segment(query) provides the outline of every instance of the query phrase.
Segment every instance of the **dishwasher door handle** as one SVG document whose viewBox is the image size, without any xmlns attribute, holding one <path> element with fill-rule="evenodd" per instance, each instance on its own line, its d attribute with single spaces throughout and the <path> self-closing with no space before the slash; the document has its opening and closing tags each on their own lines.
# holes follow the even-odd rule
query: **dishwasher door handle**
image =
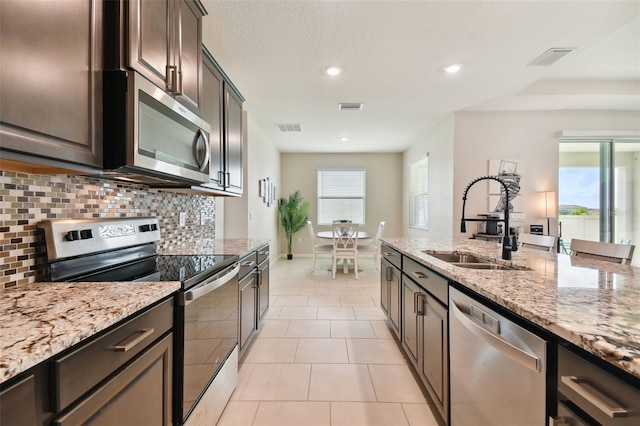
<svg viewBox="0 0 640 426">
<path fill-rule="evenodd" d="M 450 300 L 450 306 L 455 316 L 463 326 L 476 336 L 513 360 L 535 372 L 540 372 L 541 366 L 540 359 L 536 356 L 515 346 L 502 338 L 490 332 L 474 322 L 464 313 L 460 309 L 453 300 Z"/>
</svg>

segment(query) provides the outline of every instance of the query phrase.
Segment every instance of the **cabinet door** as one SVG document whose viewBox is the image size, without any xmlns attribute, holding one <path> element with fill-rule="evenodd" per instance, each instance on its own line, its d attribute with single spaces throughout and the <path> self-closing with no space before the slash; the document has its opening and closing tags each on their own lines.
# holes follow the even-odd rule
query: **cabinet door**
<svg viewBox="0 0 640 426">
<path fill-rule="evenodd" d="M 402 277 L 402 329 L 402 343 L 406 350 L 409 357 L 416 367 L 418 367 L 418 338 L 419 326 L 418 321 L 420 317 L 417 314 L 417 300 L 419 299 L 421 292 L 418 286 L 409 279 Z"/>
<path fill-rule="evenodd" d="M 83 424 L 99 426 L 124 425 L 172 425 L 171 409 L 172 397 L 172 335 L 169 334 L 129 365 L 87 397 L 76 404 L 70 411 L 54 420 L 52 425 L 63 426 Z"/>
<path fill-rule="evenodd" d="M 103 5 L 101 0 L 86 1 L 78 0 L 39 0 L 35 1 L 0 1 L 0 37 L 2 44 L 0 51 L 0 137 L 2 149 L 74 163 L 102 168 L 102 21 Z"/>
<path fill-rule="evenodd" d="M 392 273 L 388 270 L 392 268 L 391 264 L 383 258 L 381 261 L 380 278 L 380 301 L 381 307 L 385 313 L 388 319 L 389 317 L 389 274 Z"/>
<path fill-rule="evenodd" d="M 242 353 L 250 341 L 256 328 L 256 323 L 257 317 L 256 312 L 257 308 L 256 301 L 256 274 L 252 272 L 248 275 L 239 283 L 240 289 L 239 293 L 240 295 L 240 311 L 239 342 L 240 350 Z"/>
<path fill-rule="evenodd" d="M 258 319 L 262 317 L 266 311 L 269 305 L 269 260 L 265 259 L 259 267 L 258 274 L 259 274 L 258 279 L 259 304 Z"/>
<path fill-rule="evenodd" d="M 448 359 L 447 341 L 448 331 L 448 325 L 447 310 L 434 298 L 430 295 L 426 293 L 423 321 L 422 349 L 423 347 L 421 375 L 423 379 L 435 394 L 437 399 L 436 403 L 442 407 L 444 405 L 447 393 L 447 381 L 448 375 L 447 371 Z"/>
<path fill-rule="evenodd" d="M 389 317 L 393 329 L 399 339 L 401 340 L 401 321 L 400 317 L 401 303 L 401 290 L 402 282 L 401 273 L 396 267 L 391 267 L 391 272 L 389 284 Z"/>
<path fill-rule="evenodd" d="M 173 64 L 172 42 L 174 38 L 174 5 L 173 0 L 156 0 L 152 1 L 136 0 L 129 0 L 128 38 L 128 65 L 143 75 L 159 87 L 170 92 L 174 91 L 177 85 L 177 67 L 170 68 Z"/>
<path fill-rule="evenodd" d="M 36 407 L 35 378 L 31 375 L 0 393 L 0 423 L 8 425 L 32 425 L 36 424 Z"/>
<path fill-rule="evenodd" d="M 203 69 L 203 82 L 202 86 L 203 96 L 201 107 L 202 116 L 211 127 L 210 140 L 211 153 L 210 172 L 210 183 L 207 185 L 213 189 L 224 190 L 224 162 L 223 121 L 223 78 L 217 70 L 208 54 L 205 54 Z"/>
<path fill-rule="evenodd" d="M 192 0 L 179 0 L 178 10 L 180 11 L 178 36 L 176 41 L 178 49 L 177 55 L 179 79 L 178 90 L 180 94 L 177 99 L 195 112 L 199 112 L 201 102 L 202 76 L 202 13 L 196 6 Z"/>
<path fill-rule="evenodd" d="M 243 194 L 243 153 L 242 144 L 243 140 L 242 133 L 242 102 L 232 90 L 225 84 L 224 98 L 225 100 L 225 127 L 224 132 L 226 143 L 226 153 L 227 157 L 225 162 L 227 177 L 225 182 L 226 190 L 232 193 L 239 194 Z"/>
</svg>

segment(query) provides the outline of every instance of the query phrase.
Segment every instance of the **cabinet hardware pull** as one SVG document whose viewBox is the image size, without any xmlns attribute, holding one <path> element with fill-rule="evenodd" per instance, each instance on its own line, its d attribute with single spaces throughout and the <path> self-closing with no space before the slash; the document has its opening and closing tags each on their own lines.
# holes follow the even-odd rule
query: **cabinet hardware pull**
<svg viewBox="0 0 640 426">
<path fill-rule="evenodd" d="M 182 72 L 183 71 L 179 70 L 176 72 L 177 78 L 175 93 L 177 95 L 183 95 L 182 73 Z"/>
<path fill-rule="evenodd" d="M 253 267 L 255 264 L 255 262 L 254 261 L 246 261 L 242 263 L 242 267 L 243 266 Z"/>
<path fill-rule="evenodd" d="M 154 328 L 147 329 L 143 329 L 135 331 L 130 337 L 135 334 L 139 334 L 135 337 L 131 338 L 131 340 L 124 344 L 120 345 L 115 345 L 113 348 L 114 351 L 119 352 L 126 352 L 131 349 L 135 346 L 154 333 Z"/>
<path fill-rule="evenodd" d="M 258 270 L 257 288 L 262 286 L 263 272 L 262 270 Z"/>
<path fill-rule="evenodd" d="M 414 292 L 414 306 L 413 313 L 416 314 L 417 314 L 417 302 L 418 294 L 420 294 L 416 292 L 415 294 Z"/>
<path fill-rule="evenodd" d="M 428 279 L 429 277 L 427 275 L 420 271 L 413 271 L 412 273 L 416 278 L 421 279 Z"/>
<path fill-rule="evenodd" d="M 175 93 L 176 91 L 177 79 L 177 67 L 175 66 L 167 65 L 166 69 L 167 79 L 167 90 L 171 93 Z"/>
<path fill-rule="evenodd" d="M 416 315 L 420 316 L 424 316 L 425 314 L 424 308 L 425 300 L 425 294 L 421 293 L 417 293 L 418 297 L 418 299 L 417 297 L 418 303 L 416 313 Z"/>
<path fill-rule="evenodd" d="M 388 266 L 386 268 L 386 281 L 392 281 L 393 279 L 393 271 L 392 267 Z"/>
<path fill-rule="evenodd" d="M 561 376 L 561 382 L 568 386 L 568 387 L 601 411 L 602 412 L 611 418 L 622 417 L 627 417 L 628 411 L 621 407 L 613 407 L 595 395 L 588 389 L 581 385 L 581 382 L 586 382 L 575 376 Z"/>
</svg>

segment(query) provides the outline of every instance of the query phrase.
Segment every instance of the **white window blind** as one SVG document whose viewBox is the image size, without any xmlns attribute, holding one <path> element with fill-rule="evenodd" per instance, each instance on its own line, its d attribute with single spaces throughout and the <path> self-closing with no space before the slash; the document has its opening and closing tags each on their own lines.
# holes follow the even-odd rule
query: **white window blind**
<svg viewBox="0 0 640 426">
<path fill-rule="evenodd" d="M 337 170 L 319 169 L 317 172 L 318 224 L 323 225 L 329 225 L 335 220 L 350 220 L 355 223 L 364 224 L 365 218 L 366 182 L 366 170 L 358 169 L 349 169 Z"/>
<path fill-rule="evenodd" d="M 409 223 L 410 227 L 422 229 L 428 229 L 428 155 L 423 158 L 410 165 L 410 191 L 409 196 L 410 206 L 410 214 Z"/>
</svg>

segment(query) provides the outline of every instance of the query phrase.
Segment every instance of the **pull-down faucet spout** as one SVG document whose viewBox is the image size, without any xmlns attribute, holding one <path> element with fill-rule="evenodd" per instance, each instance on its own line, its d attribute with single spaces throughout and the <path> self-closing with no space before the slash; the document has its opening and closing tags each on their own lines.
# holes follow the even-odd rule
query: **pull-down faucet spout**
<svg viewBox="0 0 640 426">
<path fill-rule="evenodd" d="M 460 232 L 466 233 L 466 221 L 483 221 L 492 220 L 498 222 L 504 222 L 505 226 L 504 235 L 502 241 L 502 259 L 507 260 L 511 260 L 511 252 L 517 251 L 518 242 L 516 236 L 512 237 L 510 235 L 509 218 L 509 209 L 508 202 L 505 208 L 504 215 L 504 219 L 465 219 L 465 210 L 468 191 L 476 183 L 483 180 L 495 180 L 502 186 L 505 192 L 505 199 L 509 201 L 509 190 L 507 185 L 503 180 L 496 176 L 483 176 L 473 180 L 468 184 L 463 193 L 463 197 L 462 214 Z"/>
</svg>

